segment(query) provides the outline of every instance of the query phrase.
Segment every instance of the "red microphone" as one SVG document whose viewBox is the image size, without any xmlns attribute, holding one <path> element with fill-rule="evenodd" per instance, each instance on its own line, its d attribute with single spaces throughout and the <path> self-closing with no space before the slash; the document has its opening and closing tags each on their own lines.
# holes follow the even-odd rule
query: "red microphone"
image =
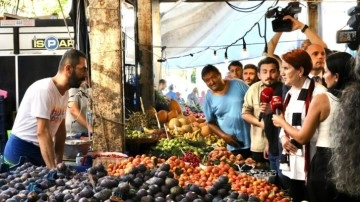
<svg viewBox="0 0 360 202">
<path fill-rule="evenodd" d="M 260 101 L 263 103 L 270 103 L 271 100 L 274 92 L 273 88 L 269 87 L 267 87 L 263 89 L 260 95 Z M 262 111 L 259 116 L 259 123 L 261 120 L 263 115 Z"/>
<path fill-rule="evenodd" d="M 273 112 L 274 112 L 278 115 L 281 114 L 282 110 L 283 112 L 283 107 L 282 98 L 279 96 L 273 96 L 270 102 L 271 107 Z"/>
</svg>

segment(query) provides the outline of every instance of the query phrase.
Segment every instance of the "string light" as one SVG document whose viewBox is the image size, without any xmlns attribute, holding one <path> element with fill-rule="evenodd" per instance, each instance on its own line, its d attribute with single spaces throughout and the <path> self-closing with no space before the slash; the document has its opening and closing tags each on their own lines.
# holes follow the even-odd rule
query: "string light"
<svg viewBox="0 0 360 202">
<path fill-rule="evenodd" d="M 242 41 L 243 39 L 243 48 L 241 52 L 241 58 L 248 58 L 249 56 L 249 52 L 247 51 L 245 39 L 243 37 Z"/>
<path fill-rule="evenodd" d="M 161 46 L 153 45 L 152 48 L 161 48 L 163 53 L 165 49 L 166 48 L 170 49 L 181 48 L 187 49 L 192 48 L 198 48 L 196 49 L 203 48 L 197 52 L 193 52 L 189 54 L 171 57 L 161 56 L 155 54 L 152 50 L 146 48 L 144 48 L 149 46 L 147 45 L 142 44 L 134 42 L 139 46 L 140 46 L 145 50 L 152 53 L 159 58 L 158 62 L 165 62 L 170 59 L 174 59 L 186 57 L 190 56 L 192 57 L 197 54 L 199 54 L 208 50 L 209 49 L 213 50 L 213 59 L 216 60 L 217 58 L 217 51 L 224 49 L 226 50 L 225 53 L 225 60 L 228 61 L 227 49 L 230 47 L 235 46 L 243 46 L 243 51 L 241 52 L 242 58 L 248 58 L 249 56 L 249 52 L 247 49 L 246 45 L 259 45 L 263 44 L 265 45 L 264 49 L 264 53 L 268 52 L 267 51 L 266 29 L 266 23 L 265 24 L 264 31 L 265 29 L 264 34 L 261 34 L 260 26 L 259 22 L 264 16 L 258 20 L 248 31 L 246 31 L 244 35 L 236 40 L 232 43 L 228 45 L 224 45 L 204 46 L 180 46 L 177 47 L 173 46 Z M 257 27 L 259 36 L 264 39 L 264 42 L 250 43 L 246 43 L 244 38 L 255 27 Z M 287 40 L 285 41 L 280 41 L 279 44 L 282 43 L 295 42 L 302 41 L 304 40 Z M 128 36 L 125 32 L 125 36 L 129 38 L 134 41 L 135 41 L 132 37 Z M 238 44 L 238 43 L 241 39 L 243 42 L 242 44 Z M 266 18 L 264 18 L 265 20 L 266 21 Z"/>
<path fill-rule="evenodd" d="M 243 51 L 247 51 L 246 46 L 245 38 L 241 39 L 243 40 Z"/>
<path fill-rule="evenodd" d="M 225 51 L 225 54 L 224 59 L 225 57 L 224 63 L 227 64 L 228 62 L 228 53 L 227 55 L 228 46 Z"/>
</svg>

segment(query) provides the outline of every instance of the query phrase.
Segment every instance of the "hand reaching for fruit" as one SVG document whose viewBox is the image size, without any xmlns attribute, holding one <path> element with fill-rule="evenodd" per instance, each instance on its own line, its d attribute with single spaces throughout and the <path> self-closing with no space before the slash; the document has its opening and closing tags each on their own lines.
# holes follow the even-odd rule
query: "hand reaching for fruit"
<svg viewBox="0 0 360 202">
<path fill-rule="evenodd" d="M 243 142 L 239 141 L 235 136 L 231 135 L 224 135 L 222 138 L 224 139 L 226 143 L 235 147 L 242 147 L 244 146 Z"/>
</svg>

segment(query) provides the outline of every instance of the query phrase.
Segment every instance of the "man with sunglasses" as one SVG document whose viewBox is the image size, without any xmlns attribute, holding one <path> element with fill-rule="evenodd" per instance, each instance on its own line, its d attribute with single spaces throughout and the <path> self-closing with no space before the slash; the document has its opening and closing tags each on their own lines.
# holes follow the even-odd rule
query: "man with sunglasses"
<svg viewBox="0 0 360 202">
<path fill-rule="evenodd" d="M 26 91 L 18 110 L 16 118 L 12 129 L 12 133 L 6 144 L 4 151 L 4 159 L 7 164 L 13 165 L 18 163 L 21 156 L 26 157 L 26 160 L 37 166 L 45 166 L 50 169 L 56 168 L 56 164 L 61 163 L 62 161 L 66 136 L 65 123 L 65 118 L 68 99 L 68 90 L 71 88 L 78 88 L 87 76 L 86 57 L 84 53 L 74 49 L 71 49 L 66 51 L 62 57 L 58 67 L 58 72 L 54 77 L 41 79 L 33 83 Z"/>
</svg>

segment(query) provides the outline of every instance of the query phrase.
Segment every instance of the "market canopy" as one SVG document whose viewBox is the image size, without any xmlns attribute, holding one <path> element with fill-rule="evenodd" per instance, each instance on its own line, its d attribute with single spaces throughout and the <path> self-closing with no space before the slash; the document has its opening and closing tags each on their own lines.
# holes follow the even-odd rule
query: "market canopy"
<svg viewBox="0 0 360 202">
<path fill-rule="evenodd" d="M 272 29 L 271 22 L 274 18 L 266 19 L 266 26 L 265 23 L 265 14 L 269 7 L 274 5 L 274 1 L 266 1 L 257 9 L 251 12 L 239 12 L 230 7 L 227 3 L 223 2 L 207 3 L 177 3 L 170 5 L 162 5 L 165 11 L 162 10 L 161 24 L 162 46 L 166 47 L 163 52 L 163 57 L 167 59 L 163 65 L 167 68 L 186 68 L 202 66 L 209 64 L 217 64 L 224 63 L 225 59 L 225 51 L 229 61 L 236 60 L 244 60 L 262 56 L 265 48 L 265 29 L 266 31 L 266 39 L 270 40 L 274 33 Z M 294 48 L 298 47 L 305 38 L 305 36 L 296 32 L 288 32 L 282 36 L 281 41 L 276 48 L 276 52 L 283 53 Z M 232 2 L 231 4 L 237 7 L 245 8 L 254 7 L 261 2 Z M 306 21 L 307 9 L 302 8 L 302 12 L 298 16 L 301 21 Z M 279 2 L 276 6 L 283 8 L 287 6 L 288 2 Z M 246 43 L 246 52 L 242 51 L 244 42 Z M 213 56 L 216 51 L 216 57 Z"/>
<path fill-rule="evenodd" d="M 262 56 L 265 48 L 265 39 L 260 36 L 265 36 L 265 29 L 267 42 L 271 39 L 274 34 L 271 23 L 275 18 L 267 18 L 265 27 L 265 14 L 269 7 L 274 6 L 277 1 L 265 1 L 257 9 L 250 12 L 239 12 L 230 7 L 226 2 L 213 2 L 191 3 L 180 1 L 174 3 L 160 3 L 161 23 L 161 44 L 154 44 L 154 49 L 163 49 L 162 55 L 154 55 L 155 60 L 166 57 L 166 61 L 162 63 L 162 68 L 179 69 L 197 67 L 201 67 L 207 64 L 224 64 L 226 48 L 229 61 L 237 60 L 246 61 Z M 345 51 L 347 47 L 343 44 L 336 44 L 335 39 L 336 31 L 344 28 L 349 18 L 346 11 L 357 4 L 352 1 L 345 1 L 340 4 L 326 0 L 321 2 L 321 8 L 319 12 L 319 18 L 323 20 L 318 25 L 320 35 L 328 45 L 329 49 L 336 50 Z M 134 20 L 128 17 L 133 15 L 133 10 L 123 6 L 124 20 L 124 31 L 127 36 L 126 49 L 126 59 L 128 64 L 134 64 L 135 55 L 133 38 L 134 38 L 133 30 Z M 299 46 L 306 37 L 304 34 L 299 31 L 283 33 L 274 53 L 280 55 Z M 262 2 L 260 1 L 241 1 L 235 2 L 233 1 L 229 3 L 243 10 L 250 10 L 245 8 L 254 8 Z M 302 10 L 297 16 L 300 21 L 307 24 L 308 22 L 307 3 L 304 1 L 300 1 Z M 279 1 L 277 5 L 280 9 L 284 8 L 288 5 L 289 1 Z M 242 37 L 244 37 L 246 45 L 247 52 L 243 53 L 243 42 Z M 214 56 L 214 51 L 216 51 L 216 59 Z"/>
</svg>

